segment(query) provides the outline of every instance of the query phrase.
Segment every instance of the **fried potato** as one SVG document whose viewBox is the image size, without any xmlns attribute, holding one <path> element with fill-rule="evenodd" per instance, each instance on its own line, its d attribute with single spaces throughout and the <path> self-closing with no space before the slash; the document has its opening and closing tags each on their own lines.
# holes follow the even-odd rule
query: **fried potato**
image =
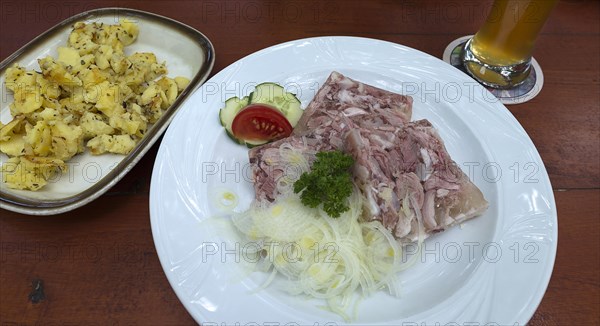
<svg viewBox="0 0 600 326">
<path fill-rule="evenodd" d="M 152 52 L 142 52 L 126 55 L 123 48 L 135 42 L 139 34 L 139 28 L 133 21 L 121 20 L 117 25 L 78 22 L 74 24 L 66 45 L 58 48 L 56 58 L 47 56 L 38 60 L 40 71 L 29 71 L 17 65 L 8 68 L 5 75 L 6 89 L 13 94 L 14 102 L 9 105 L 13 120 L 4 125 L 0 123 L 0 151 L 10 157 L 2 167 L 2 180 L 8 187 L 18 189 L 38 190 L 48 183 L 48 179 L 66 170 L 66 161 L 87 149 L 94 155 L 105 153 L 127 154 L 132 151 L 151 125 L 158 120 L 190 82 L 186 77 L 166 78 L 167 71 L 166 64 L 160 62 Z"/>
<path fill-rule="evenodd" d="M 25 141 L 23 135 L 15 135 L 9 139 L 5 141 L 0 141 L 0 151 L 10 156 L 17 156 L 25 154 Z"/>
<path fill-rule="evenodd" d="M 12 136 L 13 135 L 19 132 L 22 128 L 24 122 L 24 118 L 26 118 L 22 115 L 19 115 L 12 120 L 7 124 L 2 126 L 0 129 L 0 141 L 5 141 L 9 140 Z"/>
<path fill-rule="evenodd" d="M 34 127 L 27 131 L 27 134 L 23 137 L 24 141 L 24 145 L 29 145 L 34 155 L 39 156 L 47 156 L 50 154 L 52 141 L 51 128 L 46 121 L 41 120 L 36 123 Z"/>
<path fill-rule="evenodd" d="M 101 114 L 93 113 L 88 111 L 84 113 L 80 120 L 80 126 L 82 127 L 84 139 L 89 139 L 95 137 L 99 135 L 105 134 L 109 135 L 114 133 L 114 128 L 105 122 Z"/>
<path fill-rule="evenodd" d="M 55 176 L 59 172 L 66 172 L 66 166 L 63 161 L 56 159 L 21 156 L 10 158 L 0 169 L 2 173 L 2 182 L 6 183 L 10 188 L 16 189 L 31 190 L 35 191 L 40 189 L 48 183 L 48 180 Z"/>
<path fill-rule="evenodd" d="M 48 56 L 42 59 L 39 59 L 38 62 L 42 70 L 42 74 L 44 78 L 61 86 L 71 87 L 76 86 L 82 86 L 82 81 L 77 77 L 68 72 L 72 66 L 66 66 L 57 62 L 51 57 Z"/>
<path fill-rule="evenodd" d="M 104 134 L 96 137 L 88 141 L 87 146 L 91 151 L 95 155 L 106 153 L 127 154 L 135 147 L 135 142 L 130 135 L 108 135 Z"/>
</svg>

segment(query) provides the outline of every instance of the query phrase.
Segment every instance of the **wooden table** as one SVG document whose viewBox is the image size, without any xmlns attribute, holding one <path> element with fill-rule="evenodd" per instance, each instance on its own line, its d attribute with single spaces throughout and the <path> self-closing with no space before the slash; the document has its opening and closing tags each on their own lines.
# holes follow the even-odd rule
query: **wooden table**
<svg viewBox="0 0 600 326">
<path fill-rule="evenodd" d="M 158 143 L 130 173 L 105 195 L 85 207 L 59 216 L 31 217 L 0 209 L 0 325 L 182 325 L 194 323 L 170 287 L 159 263 L 151 234 L 148 208 L 150 177 Z M 600 3 L 596 1 L 571 1 L 560 2 L 540 36 L 534 55 L 544 69 L 545 85 L 540 95 L 529 103 L 509 107 L 537 146 L 551 179 L 559 215 L 559 247 L 553 275 L 542 303 L 530 322 L 531 325 L 588 325 L 600 323 L 599 303 L 600 236 L 600 167 L 599 163 L 600 95 Z M 456 2 L 434 1 L 287 1 L 150 1 L 132 0 L 110 1 L 29 1 L 7 0 L 0 3 L 1 59 L 5 58 L 34 37 L 60 21 L 76 13 L 99 7 L 115 6 L 141 9 L 170 17 L 195 27 L 213 40 L 217 55 L 213 74 L 246 55 L 268 46 L 293 39 L 324 35 L 353 35 L 393 41 L 441 57 L 446 44 L 458 37 L 474 33 L 482 23 L 491 2 L 467 1 Z M 33 289 L 43 285 L 43 298 Z"/>
</svg>

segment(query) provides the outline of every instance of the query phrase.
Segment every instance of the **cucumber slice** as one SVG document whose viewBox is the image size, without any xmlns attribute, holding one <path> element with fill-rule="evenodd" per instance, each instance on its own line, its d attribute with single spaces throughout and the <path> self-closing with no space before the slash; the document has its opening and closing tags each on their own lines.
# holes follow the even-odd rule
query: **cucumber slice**
<svg viewBox="0 0 600 326">
<path fill-rule="evenodd" d="M 267 143 L 269 141 L 259 141 L 251 140 L 247 140 L 246 139 L 245 144 L 248 148 L 251 148 L 262 145 Z"/>
<path fill-rule="evenodd" d="M 242 140 L 235 137 L 232 132 L 226 129 L 225 129 L 227 136 L 233 141 L 238 144 L 244 145 L 245 143 L 246 142 Z"/>
<path fill-rule="evenodd" d="M 236 97 L 229 98 L 225 101 L 225 105 L 221 110 L 220 108 L 219 117 L 221 125 L 225 128 L 228 134 L 234 139 L 239 142 L 233 135 L 232 128 L 231 130 L 232 123 L 235 117 L 240 110 L 249 104 L 249 97 L 247 96 L 241 99 Z"/>
<path fill-rule="evenodd" d="M 245 140 L 239 139 L 234 136 L 232 132 L 226 130 L 226 133 L 229 138 L 235 142 L 241 145 L 245 145 L 249 148 L 251 148 L 262 145 L 267 143 L 268 141 Z"/>
<path fill-rule="evenodd" d="M 219 115 L 221 125 L 226 128 L 226 133 L 231 139 L 240 144 L 245 145 L 250 148 L 267 143 L 269 141 L 251 141 L 236 138 L 233 134 L 232 127 L 233 121 L 238 113 L 246 106 L 252 104 L 263 104 L 271 106 L 281 112 L 294 128 L 304 111 L 301 108 L 301 103 L 294 93 L 284 91 L 284 87 L 275 83 L 265 82 L 256 86 L 254 91 L 250 95 L 243 98 L 233 97 L 225 101 L 225 106 L 220 110 Z"/>
<path fill-rule="evenodd" d="M 222 108 L 219 113 L 219 117 L 221 125 L 225 128 L 227 136 L 235 142 L 240 144 L 245 145 L 249 148 L 261 145 L 267 143 L 267 141 L 256 141 L 244 140 L 236 138 L 233 133 L 232 128 L 232 123 L 236 115 L 245 107 L 249 104 L 249 95 L 241 99 L 237 97 L 232 97 L 225 101 L 225 107 Z"/>
<path fill-rule="evenodd" d="M 256 86 L 254 91 L 249 96 L 249 104 L 257 103 L 270 105 L 278 109 L 283 114 L 293 127 L 295 127 L 303 112 L 301 108 L 301 103 L 298 99 L 295 94 L 288 92 L 281 86 L 275 83 L 265 82 Z"/>
</svg>

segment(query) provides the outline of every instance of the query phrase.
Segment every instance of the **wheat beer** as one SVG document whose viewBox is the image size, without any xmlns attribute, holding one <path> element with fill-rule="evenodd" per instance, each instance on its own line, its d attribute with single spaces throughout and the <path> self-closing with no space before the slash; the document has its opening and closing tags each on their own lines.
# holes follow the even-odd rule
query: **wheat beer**
<svg viewBox="0 0 600 326">
<path fill-rule="evenodd" d="M 500 88 L 507 88 L 515 86 L 523 82 L 530 72 L 530 63 L 535 41 L 545 22 L 558 1 L 554 0 L 496 0 L 484 24 L 472 39 L 468 41 L 463 52 L 464 67 L 477 79 L 485 85 Z"/>
</svg>

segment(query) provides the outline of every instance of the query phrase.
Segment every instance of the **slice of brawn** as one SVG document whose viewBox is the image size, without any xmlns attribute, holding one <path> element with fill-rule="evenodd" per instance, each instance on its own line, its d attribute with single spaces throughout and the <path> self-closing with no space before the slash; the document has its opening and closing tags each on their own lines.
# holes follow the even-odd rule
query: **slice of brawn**
<svg viewBox="0 0 600 326">
<path fill-rule="evenodd" d="M 369 128 L 372 124 L 397 126 L 409 122 L 411 118 L 413 99 L 409 96 L 402 95 L 371 86 L 347 77 L 334 71 L 330 75 L 305 110 L 294 130 L 294 134 L 300 134 L 308 130 L 312 130 L 326 123 L 340 113 L 347 117 L 360 127 Z"/>
<path fill-rule="evenodd" d="M 407 242 L 426 238 L 432 234 L 446 230 L 456 224 L 482 214 L 488 208 L 488 203 L 479 189 L 469 179 L 452 159 L 446 149 L 443 141 L 429 121 L 419 120 L 394 129 L 384 128 L 365 129 L 355 128 L 347 132 L 346 149 L 356 160 L 353 170 L 355 181 L 366 199 L 364 213 L 367 219 L 380 220 L 397 238 Z"/>
</svg>

